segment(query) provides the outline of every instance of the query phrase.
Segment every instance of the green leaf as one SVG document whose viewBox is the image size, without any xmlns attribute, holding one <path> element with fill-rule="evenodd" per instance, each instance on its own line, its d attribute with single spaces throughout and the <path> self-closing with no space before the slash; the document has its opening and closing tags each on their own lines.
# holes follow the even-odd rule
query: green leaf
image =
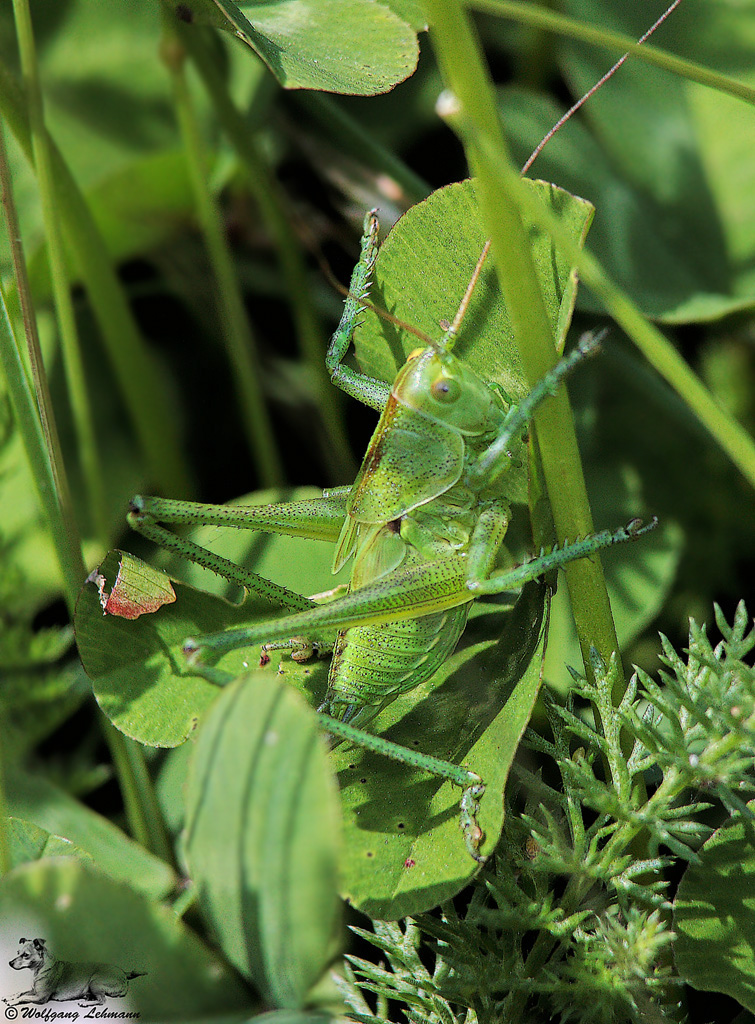
<svg viewBox="0 0 755 1024">
<path fill-rule="evenodd" d="M 752 822 L 739 820 L 720 829 L 707 841 L 699 853 L 699 861 L 690 865 L 682 878 L 674 903 L 673 926 L 676 937 L 674 948 L 676 963 L 681 975 L 694 989 L 727 993 L 755 1013 L 755 854 L 755 840 Z"/>
<path fill-rule="evenodd" d="M 83 589 L 77 602 L 75 617 L 75 631 L 82 663 L 93 684 L 94 693 L 103 711 L 118 729 L 140 742 L 155 746 L 174 746 L 182 742 L 196 729 L 199 719 L 217 696 L 217 688 L 204 680 L 182 672 L 182 645 L 187 636 L 217 630 L 232 623 L 240 624 L 247 618 L 240 610 L 220 600 L 190 589 L 176 586 L 177 602 L 161 607 L 159 612 L 133 620 L 103 614 L 97 584 L 91 579 Z M 110 552 L 96 574 L 105 581 L 104 589 L 111 590 L 120 569 L 121 552 Z"/>
<path fill-rule="evenodd" d="M 643 139 L 638 126 L 630 133 L 621 114 L 612 109 L 612 115 L 617 118 L 616 135 L 626 132 L 632 143 L 618 155 L 612 151 L 610 140 L 593 135 L 575 118 L 562 127 L 537 159 L 536 172 L 591 200 L 597 210 L 588 245 L 607 271 L 647 315 L 671 322 L 717 319 L 731 311 L 751 305 L 752 299 L 731 280 L 720 224 L 701 167 L 699 157 L 689 142 L 678 157 L 680 167 L 661 169 L 650 155 L 658 139 L 647 130 Z M 524 160 L 564 111 L 541 96 L 512 89 L 501 93 L 502 115 L 511 133 L 515 160 Z M 658 118 L 668 135 L 689 131 L 689 113 L 680 93 L 677 106 L 672 103 L 677 87 L 656 86 L 654 90 L 666 98 L 650 104 L 654 111 L 661 105 L 666 112 Z M 679 190 L 668 195 L 647 187 L 644 177 L 651 168 L 667 183 L 672 172 L 680 181 Z M 580 290 L 579 308 L 601 312 L 603 306 L 585 289 Z M 622 97 L 624 106 L 647 110 L 648 106 L 631 93 Z M 593 98 L 599 107 L 603 90 Z"/>
<path fill-rule="evenodd" d="M 409 76 L 416 67 L 418 52 L 417 36 L 407 23 L 386 5 L 372 0 L 241 0 L 166 0 L 180 12 L 182 19 L 213 25 L 231 32 L 257 53 L 284 87 L 313 89 L 359 95 L 372 95 L 385 92 Z"/>
<path fill-rule="evenodd" d="M 32 822 L 17 818 L 10 817 L 3 820 L 3 826 L 7 831 L 11 867 L 16 867 L 24 863 L 55 857 L 77 857 L 91 861 L 91 856 L 71 841 L 41 828 Z"/>
<path fill-rule="evenodd" d="M 315 718 L 292 689 L 279 683 L 265 671 L 244 676 L 225 689 L 201 728 L 190 773 L 187 795 L 186 856 L 201 902 L 226 955 L 277 1007 L 300 1008 L 337 951 L 339 907 L 336 887 L 339 828 L 337 794 Z"/>
<path fill-rule="evenodd" d="M 7 812 L 14 817 L 23 819 L 50 834 L 68 841 L 91 856 L 98 868 L 117 880 L 126 881 L 152 899 L 163 899 L 174 886 L 176 881 L 174 873 L 168 864 L 149 853 L 130 839 L 115 825 L 42 778 L 12 768 L 7 770 L 5 782 Z"/>
<path fill-rule="evenodd" d="M 97 582 L 87 582 L 80 595 L 75 614 L 75 631 L 81 659 L 102 710 L 119 730 L 144 744 L 175 747 L 189 737 L 220 692 L 216 686 L 188 671 L 182 649 L 185 638 L 271 618 L 272 608 L 261 601 L 249 600 L 240 606 L 180 584 L 175 585 L 177 601 L 133 621 L 102 613 Z M 324 591 L 345 578 L 331 576 L 332 546 L 321 541 L 261 534 L 241 530 L 204 527 L 191 532 L 192 539 L 241 564 L 253 565 L 255 570 L 278 583 L 308 593 Z M 323 662 L 300 666 L 288 661 L 289 676 L 305 694 L 324 690 L 327 665 Z M 235 677 L 259 662 L 259 648 L 229 652 L 217 666 Z M 183 565 L 181 575 L 217 594 L 236 590 L 204 569 Z M 105 578 L 104 589 L 109 593 L 120 569 L 120 553 L 112 552 L 97 570 Z M 285 496 L 280 492 L 259 492 L 240 501 L 259 504 Z M 285 493 L 287 501 L 322 494 L 309 487 Z"/>
<path fill-rule="evenodd" d="M 7 936 L 41 936 L 54 956 L 62 961 L 91 961 L 109 964 L 140 974 L 128 982 L 128 991 L 122 1002 L 108 1000 L 108 1011 L 132 1011 L 147 1020 L 190 1019 L 242 1010 L 252 1013 L 249 994 L 222 962 L 177 918 L 170 908 L 154 903 L 125 884 L 103 874 L 90 865 L 69 857 L 22 865 L 0 879 L 0 914 Z"/>
<path fill-rule="evenodd" d="M 655 67 L 632 61 L 550 140 L 534 165 L 535 173 L 590 199 L 598 211 L 589 244 L 608 272 L 648 315 L 672 322 L 715 320 L 737 310 L 752 308 L 755 237 L 755 207 L 744 171 L 753 136 L 753 114 L 747 105 L 713 89 L 685 81 Z M 656 37 L 659 45 L 747 82 L 755 36 L 755 18 L 749 9 L 733 11 L 728 4 L 695 3 L 678 8 Z M 564 111 L 540 96 L 508 89 L 501 97 L 502 112 L 516 160 L 523 162 Z M 645 8 L 617 0 L 567 0 L 566 11 L 583 22 L 620 30 L 636 38 L 649 27 Z M 559 39 L 554 43 L 557 59 L 575 97 L 587 90 L 607 71 L 613 58 L 605 49 Z M 581 308 L 599 308 L 587 289 L 580 292 Z"/>
<path fill-rule="evenodd" d="M 502 600 L 477 604 L 459 650 L 440 673 L 417 690 L 397 700 L 375 723 L 375 730 L 412 749 L 468 765 L 483 777 L 487 786 L 479 818 L 486 835 L 483 852 L 492 850 L 502 825 L 502 791 L 511 760 L 536 698 L 541 671 L 543 593 L 532 585 L 510 613 Z M 412 770 L 353 748 L 339 749 L 334 755 L 339 770 L 347 819 L 342 874 L 346 894 L 356 904 L 386 918 L 424 910 L 458 891 L 477 869 L 459 832 L 459 790 L 422 771 Z M 84 663 L 93 674 L 98 700 L 117 726 L 147 742 L 179 742 L 189 728 L 225 697 L 219 689 L 199 678 L 181 674 L 183 659 L 180 648 L 185 637 L 255 619 L 250 609 L 244 610 L 176 584 L 177 602 L 134 621 L 102 616 L 94 585 L 87 586 L 77 611 L 77 626 Z M 287 658 L 276 658 L 260 677 L 275 686 L 275 661 L 279 677 L 300 691 L 313 704 L 323 698 L 328 664 L 322 661 L 300 665 Z M 270 545 L 289 551 L 289 571 L 304 562 L 312 541 L 274 537 Z M 232 651 L 218 663 L 220 668 L 238 674 L 258 659 L 258 650 Z M 269 609 L 256 609 L 256 617 L 269 618 Z"/>
<path fill-rule="evenodd" d="M 636 544 L 618 545 L 600 552 L 620 648 L 624 651 L 657 616 L 676 577 L 684 542 L 684 533 L 648 493 L 650 466 L 643 466 L 644 473 L 637 467 L 637 403 L 644 400 L 655 447 L 663 428 L 656 415 L 655 397 L 642 390 L 630 373 L 636 361 L 618 348 L 609 335 L 599 356 L 582 368 L 568 384 L 577 421 L 580 449 L 596 529 L 611 527 L 637 517 L 647 519 L 657 512 L 661 521 L 657 529 Z M 573 684 L 564 666 L 581 667 L 582 661 L 566 587 L 559 587 L 552 601 L 544 678 L 563 693 Z M 614 438 L 624 437 L 625 449 L 617 448 Z"/>
<path fill-rule="evenodd" d="M 71 660 L 51 667 L 14 665 L 3 664 L 4 660 L 0 655 L 0 672 L 3 682 L 0 704 L 0 728 L 5 740 L 3 753 L 9 762 L 19 761 L 50 735 L 89 697 L 90 685 L 79 663 Z M 33 651 L 38 634 L 32 634 L 28 626 L 5 624 L 5 639 L 11 639 L 12 643 L 25 642 L 27 651 Z"/>
<path fill-rule="evenodd" d="M 412 207 L 395 225 L 379 252 L 370 297 L 374 304 L 437 341 L 443 333 L 441 321 L 452 321 L 473 273 L 486 238 L 480 223 L 473 181 L 463 181 L 437 190 L 425 201 Z M 510 396 L 519 398 L 529 390 L 524 380 L 516 344 L 491 261 L 486 262 L 466 314 L 455 350 L 484 378 L 502 384 Z M 355 336 L 355 350 L 364 372 L 391 383 L 410 352 L 423 343 L 414 335 L 366 310 Z M 530 229 L 534 258 L 556 336 L 562 344 L 577 289 L 568 263 L 553 249 L 551 238 L 539 229 Z M 561 217 L 577 241 L 583 240 L 594 214 L 590 204 L 544 182 L 527 182 L 527 186 L 537 193 Z"/>
<path fill-rule="evenodd" d="M 480 853 L 492 853 L 503 823 L 503 790 L 518 743 L 530 717 L 540 686 L 544 640 L 542 587 L 530 584 L 512 610 L 506 612 L 504 604 L 478 602 L 459 647 L 441 671 L 417 689 L 395 701 L 373 724 L 373 731 L 414 750 L 465 765 L 483 778 L 486 787 L 477 820 L 486 834 Z M 393 919 L 422 912 L 455 895 L 479 869 L 464 844 L 459 825 L 459 788 L 427 773 L 352 747 L 335 751 L 344 810 L 343 894 L 354 906 L 376 919 Z"/>
</svg>

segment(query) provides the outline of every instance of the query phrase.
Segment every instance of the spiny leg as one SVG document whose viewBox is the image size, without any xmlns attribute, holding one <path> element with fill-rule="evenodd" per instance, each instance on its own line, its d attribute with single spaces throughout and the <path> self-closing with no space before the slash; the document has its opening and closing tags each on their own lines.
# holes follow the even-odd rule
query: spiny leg
<svg viewBox="0 0 755 1024">
<path fill-rule="evenodd" d="M 477 862 L 484 863 L 486 859 L 478 851 L 484 835 L 476 819 L 480 801 L 485 789 L 483 781 L 476 773 L 455 764 L 410 749 L 332 718 L 325 713 L 318 713 L 318 719 L 323 729 L 332 735 L 351 742 L 360 747 L 390 758 L 400 763 L 425 770 L 438 777 L 448 780 L 462 789 L 460 823 L 468 852 Z"/>
<path fill-rule="evenodd" d="M 509 464 L 506 456 L 512 441 L 524 431 L 538 406 L 548 397 L 554 394 L 561 383 L 584 359 L 596 353 L 605 332 L 584 334 L 575 349 L 566 356 L 560 359 L 556 364 L 517 405 L 512 406 L 508 412 L 495 439 L 470 472 L 469 477 L 471 485 L 479 487 L 483 483 L 493 483 Z"/>
<path fill-rule="evenodd" d="M 462 560 L 450 559 L 434 564 L 417 566 L 395 576 L 402 579 L 405 601 L 402 609 L 392 602 L 389 611 L 385 611 L 385 595 L 382 587 L 365 587 L 329 604 L 315 607 L 309 611 L 252 627 L 186 641 L 184 650 L 198 673 L 221 684 L 227 681 L 226 675 L 203 663 L 206 652 L 218 654 L 224 649 L 266 640 L 273 631 L 279 635 L 289 635 L 300 628 L 342 625 L 346 621 L 359 622 L 358 615 L 388 614 L 392 620 L 427 611 L 428 574 L 435 574 L 437 601 L 449 607 L 470 601 L 477 595 L 511 590 L 577 558 L 585 557 L 604 547 L 638 538 L 657 524 L 655 519 L 646 525 L 636 518 L 618 530 L 602 532 L 543 554 L 512 570 L 496 574 L 487 580 L 469 582 L 466 577 L 466 567 Z M 404 747 L 319 712 L 318 719 L 328 733 L 405 764 L 421 768 L 462 788 L 460 822 L 468 852 L 476 861 L 483 862 L 479 847 L 484 837 L 477 820 L 480 799 L 484 792 L 484 782 L 475 772 Z"/>
<path fill-rule="evenodd" d="M 632 519 L 626 525 L 614 530 L 605 530 L 571 542 L 567 542 L 535 557 L 510 570 L 494 573 L 489 579 L 468 581 L 467 586 L 474 596 L 500 593 L 515 589 L 574 560 L 592 555 L 600 550 L 617 544 L 635 540 L 654 529 L 658 524 L 658 518 L 654 516 L 645 524 L 641 518 Z"/>
<path fill-rule="evenodd" d="M 359 259 L 353 271 L 341 321 L 331 339 L 326 356 L 326 366 L 330 374 L 333 384 L 350 396 L 378 411 L 382 411 L 390 393 L 390 386 L 381 380 L 364 375 L 343 364 L 362 310 L 362 301 L 368 296 L 371 277 L 378 251 L 378 224 L 376 210 L 366 213 Z"/>
<path fill-rule="evenodd" d="M 137 495 L 132 500 L 128 520 L 132 528 L 161 547 L 214 572 L 221 577 L 278 605 L 291 610 L 304 610 L 314 606 L 314 602 L 224 558 L 186 538 L 178 536 L 160 524 L 185 525 L 214 525 L 333 541 L 338 535 L 345 513 L 346 495 L 339 492 L 326 497 L 264 506 L 232 506 L 212 505 Z"/>
<path fill-rule="evenodd" d="M 393 571 L 375 583 L 355 590 L 345 596 L 298 613 L 263 622 L 241 629 L 234 629 L 185 640 L 184 651 L 191 664 L 211 660 L 228 650 L 298 634 L 415 617 L 469 602 L 484 593 L 498 593 L 514 589 L 576 559 L 586 557 L 603 548 L 636 539 L 658 525 L 655 518 L 647 524 L 636 518 L 615 531 L 606 530 L 567 544 L 532 559 L 513 569 L 495 574 L 488 580 L 469 580 L 467 560 L 453 557 Z"/>
</svg>

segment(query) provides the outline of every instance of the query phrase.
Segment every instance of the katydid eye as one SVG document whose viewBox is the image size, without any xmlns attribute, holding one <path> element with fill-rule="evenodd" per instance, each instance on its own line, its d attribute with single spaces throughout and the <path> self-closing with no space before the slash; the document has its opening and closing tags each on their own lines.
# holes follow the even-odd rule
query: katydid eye
<svg viewBox="0 0 755 1024">
<path fill-rule="evenodd" d="M 431 389 L 434 398 L 442 402 L 447 403 L 455 402 L 458 398 L 461 390 L 458 382 L 448 378 L 440 377 L 432 384 Z"/>
</svg>

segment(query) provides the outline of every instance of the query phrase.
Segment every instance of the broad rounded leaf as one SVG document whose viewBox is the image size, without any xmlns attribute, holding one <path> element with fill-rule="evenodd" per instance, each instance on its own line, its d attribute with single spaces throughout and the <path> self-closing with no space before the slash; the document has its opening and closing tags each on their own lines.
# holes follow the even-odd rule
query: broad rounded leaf
<svg viewBox="0 0 755 1024">
<path fill-rule="evenodd" d="M 84 668 L 92 680 L 95 696 L 107 717 L 125 734 L 143 743 L 158 746 L 173 746 L 184 741 L 195 729 L 201 716 L 217 696 L 217 687 L 198 677 L 182 673 L 183 663 L 182 646 L 186 637 L 220 629 L 244 620 L 238 608 L 189 588 L 177 586 L 178 600 L 136 620 L 103 614 L 97 582 L 89 580 L 78 598 L 74 622 L 78 647 Z M 106 581 L 103 585 L 109 592 L 120 569 L 121 552 L 111 552 L 96 572 Z"/>
<path fill-rule="evenodd" d="M 410 75 L 416 67 L 418 56 L 417 36 L 408 23 L 386 5 L 372 0 L 238 0 L 167 0 L 183 20 L 212 24 L 233 33 L 257 53 L 284 87 L 315 89 L 346 94 L 369 95 L 385 92 Z"/>
<path fill-rule="evenodd" d="M 206 593 L 175 583 L 176 601 L 131 621 L 103 613 L 99 597 L 101 586 L 108 594 L 121 568 L 121 552 L 111 552 L 96 571 L 106 582 L 87 582 L 78 599 L 75 617 L 75 631 L 81 659 L 102 710 L 118 729 L 140 742 L 157 746 L 175 746 L 186 740 L 219 694 L 218 687 L 189 672 L 182 650 L 184 639 L 273 617 L 277 611 L 265 602 L 248 600 L 242 605 L 232 604 L 218 596 L 222 593 L 238 595 L 238 591 L 205 569 L 175 562 L 176 573 L 215 593 Z M 323 591 L 344 580 L 331 574 L 332 546 L 321 541 L 261 534 L 242 530 L 201 527 L 191 533 L 193 540 L 240 564 L 253 564 L 257 572 L 283 585 L 309 594 Z M 284 666 L 288 679 L 307 694 L 323 694 L 328 665 L 321 661 L 302 666 L 290 661 Z M 228 652 L 217 666 L 234 677 L 257 665 L 259 649 Z M 247 504 L 262 504 L 276 498 L 290 500 L 312 497 L 319 493 L 310 487 L 287 492 L 259 492 L 241 500 Z"/>
<path fill-rule="evenodd" d="M 187 795 L 186 856 L 202 905 L 227 957 L 279 1007 L 299 1008 L 337 951 L 339 908 L 337 889 L 338 799 L 323 740 L 313 714 L 293 690 L 263 671 L 241 678 L 224 690 L 201 728 L 190 773 Z"/>
<path fill-rule="evenodd" d="M 529 585 L 513 609 L 497 602 L 478 602 L 460 646 L 441 671 L 416 690 L 398 699 L 373 723 L 372 731 L 411 749 L 466 766 L 482 777 L 486 786 L 477 820 L 486 835 L 479 852 L 487 856 L 495 847 L 503 822 L 503 790 L 518 743 L 531 715 L 540 686 L 544 638 L 542 586 Z M 350 746 L 335 750 L 344 811 L 343 894 L 351 903 L 374 918 L 393 919 L 422 912 L 455 895 L 480 867 L 468 852 L 459 825 L 461 789 L 426 772 Z"/>
<path fill-rule="evenodd" d="M 370 297 L 374 304 L 437 341 L 443 335 L 442 321 L 452 321 L 474 271 L 486 238 L 479 216 L 473 181 L 469 180 L 438 189 L 427 200 L 412 207 L 395 225 L 379 252 Z M 501 384 L 512 397 L 519 398 L 529 390 L 523 377 L 517 346 L 491 261 L 487 261 L 467 310 L 454 351 L 484 378 Z M 366 310 L 354 339 L 360 366 L 369 374 L 391 382 L 409 353 L 423 343 L 414 335 Z M 567 261 L 555 250 L 550 236 L 531 226 L 530 237 L 537 273 L 554 333 L 562 347 L 576 293 L 576 280 Z M 594 212 L 590 204 L 542 181 L 525 182 L 559 216 L 577 243 L 583 241 Z"/>
<path fill-rule="evenodd" d="M 717 830 L 699 852 L 699 861 L 690 865 L 682 878 L 674 904 L 673 927 L 676 937 L 674 952 L 679 973 L 694 989 L 726 993 L 755 1013 L 755 838 L 752 821 L 740 821 Z"/>
</svg>

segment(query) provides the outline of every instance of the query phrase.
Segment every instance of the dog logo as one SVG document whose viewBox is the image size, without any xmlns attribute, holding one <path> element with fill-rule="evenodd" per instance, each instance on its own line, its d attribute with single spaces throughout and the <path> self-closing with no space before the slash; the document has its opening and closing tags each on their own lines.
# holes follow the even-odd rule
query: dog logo
<svg viewBox="0 0 755 1024">
<path fill-rule="evenodd" d="M 32 988 L 13 996 L 5 997 L 3 1001 L 10 1006 L 22 1004 L 44 1004 L 50 1001 L 82 1000 L 81 1005 L 104 1005 L 105 999 L 125 996 L 131 979 L 146 975 L 144 971 L 133 970 L 128 972 L 115 965 L 95 962 L 79 962 L 58 960 L 47 947 L 44 938 L 28 939 L 20 938 L 18 955 L 8 963 L 15 970 L 30 969 L 33 973 Z"/>
</svg>

